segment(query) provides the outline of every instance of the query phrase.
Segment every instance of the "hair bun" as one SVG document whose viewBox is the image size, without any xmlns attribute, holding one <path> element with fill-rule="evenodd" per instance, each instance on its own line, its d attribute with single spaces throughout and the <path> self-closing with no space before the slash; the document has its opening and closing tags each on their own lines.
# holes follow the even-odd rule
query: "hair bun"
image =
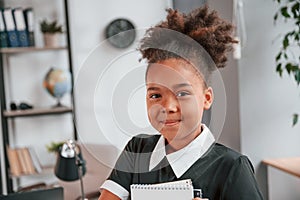
<svg viewBox="0 0 300 200">
<path fill-rule="evenodd" d="M 187 15 L 176 10 L 171 9 L 167 9 L 168 14 L 165 21 L 163 21 L 157 25 L 147 31 L 147 37 L 144 37 L 141 41 L 140 50 L 144 59 L 145 58 L 151 62 L 157 62 L 157 61 L 175 57 L 174 54 L 170 54 L 166 53 L 162 54 L 161 50 L 143 48 L 152 43 L 156 43 L 164 41 L 164 43 L 170 42 L 167 37 L 160 34 L 158 29 L 154 28 L 162 28 L 177 31 L 190 37 L 203 47 L 208 53 L 211 57 L 215 64 L 219 68 L 224 67 L 227 60 L 226 52 L 232 50 L 232 43 L 238 43 L 232 36 L 233 28 L 232 24 L 220 18 L 216 11 L 209 12 L 208 6 L 204 6 L 196 9 L 191 12 Z"/>
</svg>

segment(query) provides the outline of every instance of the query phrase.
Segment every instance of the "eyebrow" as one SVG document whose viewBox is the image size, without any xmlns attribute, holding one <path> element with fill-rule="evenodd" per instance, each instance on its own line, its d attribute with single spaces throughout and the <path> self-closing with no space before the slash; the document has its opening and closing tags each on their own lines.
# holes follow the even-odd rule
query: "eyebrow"
<svg viewBox="0 0 300 200">
<path fill-rule="evenodd" d="M 174 87 L 172 88 L 177 89 L 183 87 L 192 87 L 192 85 L 187 83 L 182 83 L 174 85 Z M 158 87 L 150 87 L 146 90 L 149 91 L 157 91 L 161 89 Z"/>
<path fill-rule="evenodd" d="M 173 87 L 176 89 L 183 87 L 192 87 L 192 85 L 188 83 L 179 83 L 181 84 L 177 84 Z"/>
<path fill-rule="evenodd" d="M 157 87 L 150 87 L 146 90 L 149 91 L 156 91 L 161 90 Z"/>
</svg>

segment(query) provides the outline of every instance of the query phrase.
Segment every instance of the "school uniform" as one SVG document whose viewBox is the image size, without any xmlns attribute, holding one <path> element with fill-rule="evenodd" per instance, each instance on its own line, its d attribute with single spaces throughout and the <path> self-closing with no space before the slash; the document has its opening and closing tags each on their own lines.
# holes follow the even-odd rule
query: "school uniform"
<svg viewBox="0 0 300 200">
<path fill-rule="evenodd" d="M 252 165 L 248 158 L 233 150 L 215 142 L 213 135 L 204 124 L 203 129 L 201 134 L 185 147 L 173 153 L 166 155 L 165 148 L 165 140 L 163 136 L 159 135 L 138 135 L 130 140 L 123 151 L 109 177 L 100 188 L 108 190 L 122 199 L 130 199 L 130 184 L 150 184 L 166 182 L 187 179 L 191 179 L 194 188 L 201 189 L 204 197 L 213 200 L 259 200 L 263 199 L 254 176 L 254 170 Z"/>
</svg>

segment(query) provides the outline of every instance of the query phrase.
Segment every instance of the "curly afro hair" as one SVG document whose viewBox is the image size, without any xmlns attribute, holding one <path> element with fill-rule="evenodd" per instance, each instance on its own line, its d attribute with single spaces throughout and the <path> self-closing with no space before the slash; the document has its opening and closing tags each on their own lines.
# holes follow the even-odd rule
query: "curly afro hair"
<svg viewBox="0 0 300 200">
<path fill-rule="evenodd" d="M 208 6 L 206 6 L 193 10 L 191 13 L 187 14 L 182 13 L 177 10 L 167 9 L 168 14 L 166 20 L 147 30 L 145 37 L 141 40 L 139 49 L 142 54 L 142 59 L 147 59 L 149 63 L 154 63 L 172 58 L 187 58 L 188 61 L 192 60 L 194 65 L 206 65 L 207 70 L 212 72 L 214 67 L 221 68 L 225 66 L 227 59 L 226 52 L 231 50 L 232 43 L 237 43 L 231 35 L 233 30 L 233 25 L 220 18 L 216 11 L 209 11 Z M 172 37 L 171 31 L 184 36 Z M 213 63 L 213 67 L 205 56 L 208 52 L 210 59 Z M 197 43 L 198 46 L 201 46 L 202 50 L 197 49 L 192 43 Z M 203 66 L 201 66 L 201 72 L 203 72 Z"/>
</svg>

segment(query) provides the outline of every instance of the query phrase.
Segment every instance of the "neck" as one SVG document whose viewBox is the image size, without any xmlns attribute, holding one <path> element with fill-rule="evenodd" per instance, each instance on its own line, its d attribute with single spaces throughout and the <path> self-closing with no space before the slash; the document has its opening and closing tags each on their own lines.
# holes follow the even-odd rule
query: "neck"
<svg viewBox="0 0 300 200">
<path fill-rule="evenodd" d="M 193 133 L 189 134 L 184 138 L 174 138 L 170 141 L 169 142 L 166 138 L 165 141 L 165 146 L 166 154 L 169 154 L 177 151 L 185 147 L 189 144 L 197 137 L 202 133 L 202 126 L 200 125 Z"/>
</svg>

